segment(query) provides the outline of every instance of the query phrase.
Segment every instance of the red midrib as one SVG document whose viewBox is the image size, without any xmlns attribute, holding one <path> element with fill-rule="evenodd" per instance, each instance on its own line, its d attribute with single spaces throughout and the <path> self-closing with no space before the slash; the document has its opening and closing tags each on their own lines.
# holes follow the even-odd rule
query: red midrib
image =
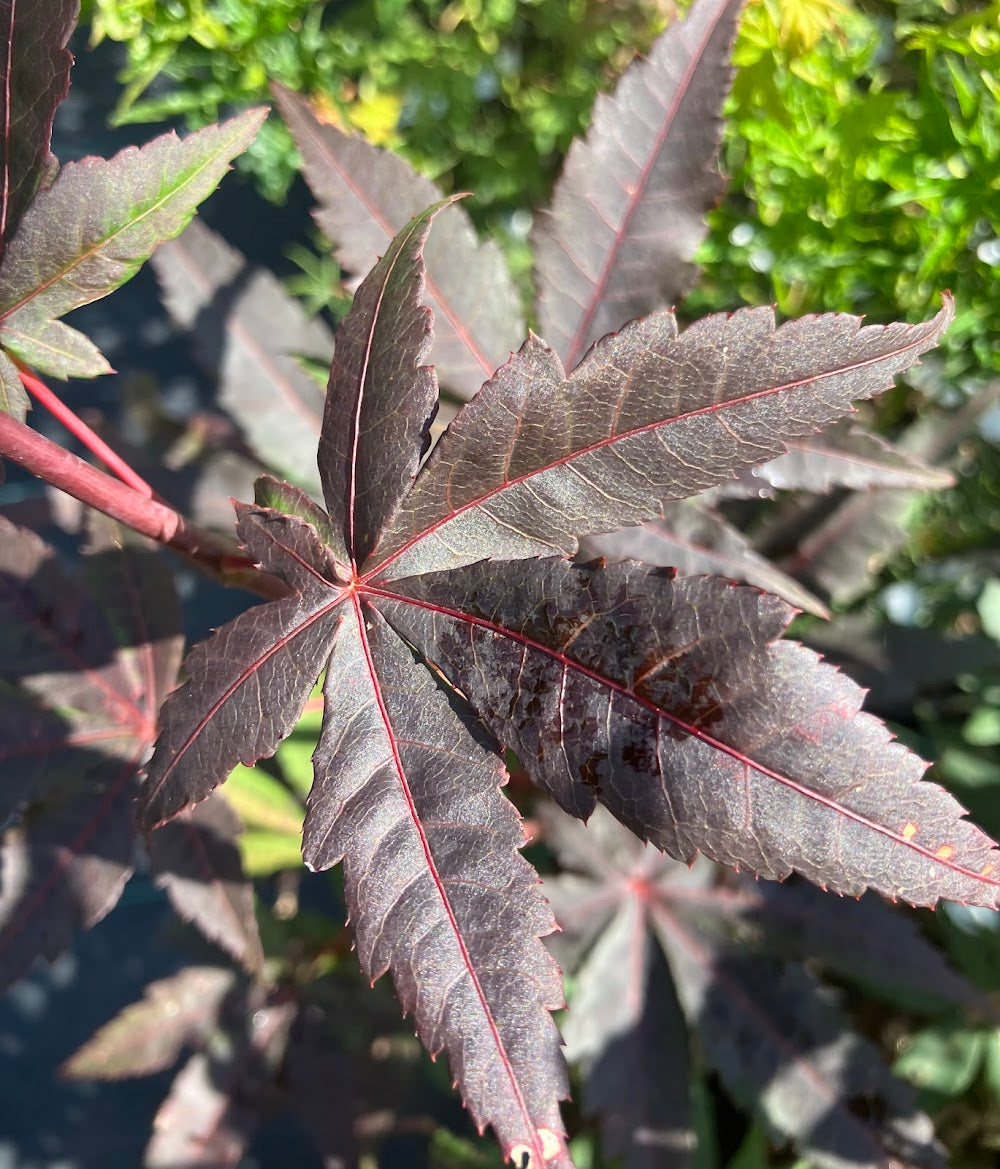
<svg viewBox="0 0 1000 1169">
<path fill-rule="evenodd" d="M 249 678 L 254 674 L 272 657 L 283 650 L 299 635 L 333 611 L 346 597 L 346 592 L 342 592 L 302 620 L 297 626 L 275 641 L 234 679 L 199 720 L 182 744 L 177 749 L 154 786 L 148 789 L 143 798 L 143 802 L 147 807 L 153 803 L 187 752 L 211 723 L 220 709 Z M 175 812 L 148 827 L 151 830 L 172 819 Z"/>
<path fill-rule="evenodd" d="M 10 19 L 6 39 L 6 54 L 7 64 L 4 93 L 4 121 L 2 126 L 4 155 L 2 176 L 0 176 L 0 255 L 4 249 L 9 209 L 11 179 L 10 175 L 11 167 L 11 85 L 13 70 L 13 45 L 17 0 L 11 0 L 9 12 Z"/>
<path fill-rule="evenodd" d="M 548 471 L 564 465 L 621 441 L 683 422 L 701 415 L 721 413 L 746 403 L 793 391 L 826 379 L 880 364 L 920 346 L 926 339 L 926 333 L 922 332 L 913 340 L 892 350 L 790 382 L 759 390 L 722 402 L 717 402 L 610 435 L 512 479 L 508 479 L 480 495 L 455 508 L 427 527 L 414 535 L 363 575 L 361 581 L 365 584 L 382 575 L 388 567 L 423 539 L 444 527 L 466 511 L 476 508 L 505 491 Z M 436 473 L 439 462 L 429 470 Z M 419 477 L 414 489 L 420 488 Z"/>
<path fill-rule="evenodd" d="M 697 68 L 707 45 L 715 31 L 724 9 L 720 9 L 719 14 L 706 31 L 696 53 L 692 53 L 681 84 L 677 87 L 673 103 L 666 112 L 663 122 L 622 217 L 621 225 L 612 242 L 593 288 L 593 292 L 569 345 L 565 359 L 566 366 L 571 369 L 576 365 L 585 339 L 588 334 L 635 216 L 644 196 L 653 170 L 680 107 L 688 95 L 689 83 Z"/>
<path fill-rule="evenodd" d="M 631 700 L 707 746 L 732 758 L 741 764 L 820 804 L 832 811 L 904 846 L 938 865 L 987 885 L 1000 888 L 1000 880 L 994 879 L 937 856 L 933 851 L 809 788 L 795 780 L 753 760 L 736 749 L 706 733 L 703 729 L 682 719 L 613 680 L 518 631 L 463 612 L 368 585 L 365 591 L 374 596 L 409 605 L 484 629 L 545 655 L 595 682 Z"/>
<path fill-rule="evenodd" d="M 19 301 L 0 312 L 0 325 L 20 309 L 34 300 L 102 251 L 109 244 L 126 231 L 135 227 L 148 217 L 156 213 L 172 198 L 197 178 L 215 159 L 214 153 L 191 170 L 181 185 L 172 188 L 142 213 L 127 220 L 117 228 L 96 241 L 88 248 L 65 264 L 48 279 L 32 288 Z M 84 166 L 89 160 L 85 159 L 75 163 L 69 163 L 62 173 L 68 168 Z M 93 161 L 108 164 L 111 160 L 98 159 Z M 184 140 L 177 139 L 175 134 L 175 144 L 182 145 Z"/>
<path fill-rule="evenodd" d="M 511 1087 L 511 1091 L 525 1126 L 525 1135 L 529 1137 L 533 1154 L 539 1166 L 545 1166 L 544 1154 L 529 1110 L 469 952 L 429 845 L 408 781 L 389 713 L 385 706 L 380 683 L 366 633 L 359 595 L 355 592 L 352 596 L 358 628 L 358 635 L 363 649 L 372 687 L 383 723 L 401 789 L 423 852 L 427 868 L 437 890 L 465 968 L 474 989 Z"/>
<path fill-rule="evenodd" d="M 349 470 L 349 479 L 346 521 L 347 525 L 348 548 L 352 569 L 356 570 L 357 551 L 355 525 L 355 505 L 357 490 L 357 472 L 361 425 L 361 421 L 375 332 L 379 325 L 379 317 L 388 286 L 406 242 L 412 237 L 412 220 L 404 242 L 398 249 L 381 283 L 365 341 L 365 349 L 360 372 L 357 378 L 357 393 L 353 419 L 352 448 Z"/>
</svg>

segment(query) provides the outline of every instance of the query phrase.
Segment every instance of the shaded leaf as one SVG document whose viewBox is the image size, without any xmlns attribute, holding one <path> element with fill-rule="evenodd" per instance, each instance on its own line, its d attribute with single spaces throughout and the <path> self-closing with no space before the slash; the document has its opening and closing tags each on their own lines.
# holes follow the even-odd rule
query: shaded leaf
<svg viewBox="0 0 1000 1169">
<path fill-rule="evenodd" d="M 244 1036 L 237 1038 L 227 1053 L 214 1057 L 197 1052 L 180 1072 L 154 1121 L 153 1134 L 145 1152 L 144 1169 L 236 1169 L 253 1134 L 265 1118 L 265 1107 L 276 1091 L 273 1084 L 283 1053 L 295 1008 L 290 1004 L 278 1004 L 257 1008 Z"/>
<path fill-rule="evenodd" d="M 850 1031 L 835 1008 L 819 994 L 814 980 L 800 967 L 781 968 L 772 962 L 714 951 L 662 907 L 656 907 L 653 919 L 668 955 L 684 1010 L 698 1029 L 708 1059 L 717 1068 L 726 1087 L 740 1104 L 761 1114 L 774 1134 L 793 1138 L 819 1169 L 881 1169 L 894 1162 L 931 1169 L 943 1169 L 947 1162 L 939 1145 L 935 1144 L 931 1119 L 917 1110 L 911 1089 L 893 1077 L 875 1047 Z"/>
<path fill-rule="evenodd" d="M 114 1019 L 102 1027 L 62 1065 L 61 1073 L 72 1078 L 110 1080 L 149 1075 L 169 1067 L 177 1060 L 183 1047 L 203 1035 L 216 1025 L 221 1004 L 235 983 L 232 972 L 221 968 L 191 966 L 168 978 L 151 983 L 145 988 L 143 1000 L 127 1007 Z"/>
<path fill-rule="evenodd" d="M 624 74 L 612 96 L 598 96 L 589 133 L 572 144 L 549 211 L 539 218 L 535 234 L 540 329 L 568 369 L 572 369 L 595 341 L 638 316 L 675 303 L 692 282 L 695 270 L 690 261 L 706 233 L 705 214 L 721 197 L 725 184 L 715 165 L 722 133 L 721 109 L 728 87 L 728 61 L 741 0 L 705 0 L 692 6 L 685 20 L 676 20 L 654 46 L 648 59 L 634 63 Z"/>
<path fill-rule="evenodd" d="M 45 4 L 19 3 L 7 0 L 0 7 L 0 125 L 0 255 L 33 196 L 42 176 L 56 165 L 50 150 L 52 125 L 56 109 L 67 94 L 72 57 L 66 48 L 79 14 L 79 0 L 52 0 Z"/>
<path fill-rule="evenodd" d="M 892 1077 L 877 1051 L 850 1031 L 821 986 L 798 966 L 785 966 L 736 949 L 733 939 L 741 939 L 741 900 L 750 900 L 756 885 L 746 894 L 718 881 L 719 870 L 702 862 L 690 870 L 644 849 L 602 810 L 597 810 L 598 842 L 586 859 L 579 848 L 582 833 L 561 813 L 543 812 L 546 836 L 559 853 L 577 856 L 574 865 L 591 888 L 592 901 L 602 894 L 643 914 L 644 928 L 651 928 L 666 950 L 685 1012 L 701 1035 L 704 1054 L 737 1099 L 766 1118 L 771 1132 L 797 1143 L 818 1166 L 882 1169 L 888 1164 L 942 1166 L 929 1119 L 914 1108 L 912 1092 Z M 605 984 L 620 990 L 590 1001 L 582 1019 L 585 1032 L 598 1037 L 604 1019 L 614 1019 L 623 1011 L 621 984 L 637 952 L 635 935 L 619 934 L 617 948 L 611 947 L 613 924 L 596 945 L 605 951 Z M 762 928 L 795 886 L 764 885 L 769 900 L 758 918 Z M 569 933 L 578 932 L 580 919 L 559 919 Z M 567 881 L 567 874 L 546 883 L 547 889 Z"/>
<path fill-rule="evenodd" d="M 811 886 L 791 882 L 785 885 L 747 884 L 730 903 L 720 898 L 722 908 L 735 919 L 759 929 L 770 951 L 821 964 L 826 970 L 885 989 L 889 997 L 912 994 L 959 1005 L 990 1017 L 995 1013 L 988 1000 L 947 962 L 938 948 L 925 938 L 913 920 L 870 893 L 858 900 L 831 897 Z"/>
<path fill-rule="evenodd" d="M 352 1169 L 357 1163 L 357 1151 L 352 1121 L 353 1069 L 333 1030 L 325 1024 L 319 1011 L 304 1006 L 299 1012 L 291 1029 L 285 1060 L 284 1074 L 293 1108 L 322 1158 L 323 1169 Z"/>
<path fill-rule="evenodd" d="M 904 521 L 915 497 L 909 492 L 874 490 L 862 496 L 849 496 L 838 501 L 833 511 L 826 509 L 818 518 L 806 517 L 806 532 L 793 553 L 780 563 L 783 569 L 838 604 L 851 603 L 868 585 L 872 578 L 906 542 L 908 528 Z M 947 460 L 1000 394 L 1000 382 L 991 383 L 951 416 L 923 418 L 912 425 L 897 446 L 933 464 Z"/>
<path fill-rule="evenodd" d="M 866 707 L 883 717 L 906 720 L 919 696 L 934 697 L 950 690 L 960 675 L 981 672 L 996 663 L 998 647 L 990 638 L 976 635 L 949 636 L 939 631 L 877 621 L 870 613 L 840 614 L 836 623 L 808 629 L 807 640 L 829 660 L 844 670 L 867 691 Z"/>
<path fill-rule="evenodd" d="M 193 924 L 210 940 L 221 946 L 251 972 L 258 972 L 263 962 L 263 952 L 255 915 L 253 888 L 244 875 L 237 840 L 240 830 L 238 818 L 223 798 L 217 797 L 190 809 L 152 834 L 148 845 L 152 874 L 157 884 L 165 889 L 172 904 L 180 916 Z"/>
<path fill-rule="evenodd" d="M 838 487 L 861 491 L 876 488 L 909 489 L 932 489 L 950 486 L 955 480 L 949 472 L 926 464 L 853 423 L 840 421 L 818 435 L 789 442 L 786 454 L 745 473 L 737 480 L 717 490 L 726 497 L 762 497 L 778 490 L 800 490 L 825 494 Z"/>
<path fill-rule="evenodd" d="M 796 607 L 821 617 L 829 617 L 829 610 L 812 594 L 757 553 L 745 536 L 719 515 L 691 500 L 664 504 L 662 519 L 650 521 L 639 527 L 626 528 L 605 535 L 586 537 L 580 541 L 579 555 L 584 558 L 601 557 L 614 561 L 633 559 L 655 566 L 674 567 L 684 575 L 714 574 L 748 583 L 780 596 Z"/>
<path fill-rule="evenodd" d="M 143 547 L 121 547 L 122 535 L 109 520 L 95 524 L 87 573 L 100 588 L 101 604 L 61 567 L 52 550 L 37 537 L 0 519 L 0 722 L 5 785 L 11 798 L 2 811 L 10 816 L 26 805 L 21 826 L 9 829 L 3 840 L 0 909 L 0 982 L 7 983 L 26 971 L 36 956 L 55 957 L 67 946 L 76 928 L 92 926 L 114 906 L 132 870 L 134 839 L 132 809 L 138 773 L 155 737 L 157 708 L 175 678 L 181 648 L 176 603 L 167 569 Z"/>
<path fill-rule="evenodd" d="M 373 266 L 408 220 L 442 198 L 442 192 L 398 157 L 319 120 L 310 105 L 285 88 L 274 85 L 275 98 L 303 156 L 305 176 L 321 208 L 315 213 L 318 225 L 334 243 L 337 260 L 350 273 L 365 273 Z M 469 398 L 523 339 L 523 322 L 517 294 L 499 249 L 491 240 L 479 241 L 464 208 L 453 205 L 443 212 L 426 251 L 427 276 L 425 294 L 438 319 L 432 359 L 442 384 L 463 398 Z"/>
<path fill-rule="evenodd" d="M 64 166 L 52 186 L 36 196 L 7 247 L 0 270 L 0 344 L 33 367 L 55 377 L 91 377 L 109 371 L 106 361 L 92 343 L 57 319 L 75 308 L 105 296 L 133 276 L 141 264 L 159 244 L 179 234 L 199 203 L 218 186 L 232 158 L 250 145 L 264 117 L 261 110 L 241 114 L 223 125 L 206 127 L 180 140 L 171 132 L 140 148 L 129 147 L 110 160 L 89 158 Z"/>
<path fill-rule="evenodd" d="M 152 258 L 168 310 L 175 321 L 192 331 L 196 353 L 218 389 L 219 400 L 240 426 L 254 452 L 267 464 L 280 470 L 309 491 L 319 492 L 314 457 L 323 411 L 323 392 L 296 359 L 302 354 L 329 363 L 333 348 L 332 334 L 319 319 L 311 319 L 269 271 L 251 267 L 243 256 L 196 218 L 177 239 L 161 247 Z"/>
<path fill-rule="evenodd" d="M 75 785 L 75 790 L 57 793 L 36 809 L 30 811 L 21 825 L 6 831 L 0 844 L 0 986 L 7 986 L 27 972 L 37 958 L 55 959 L 67 948 L 77 930 L 91 928 L 115 907 L 132 872 L 135 837 L 132 812 L 135 797 L 137 761 L 110 761 L 89 769 L 85 780 Z"/>
<path fill-rule="evenodd" d="M 599 800 L 637 834 L 685 862 L 700 853 L 769 878 L 783 878 L 793 869 L 836 891 L 857 895 L 867 887 L 922 905 L 944 896 L 993 906 L 997 900 L 996 854 L 987 836 L 962 818 L 963 810 L 941 787 L 919 781 L 926 765 L 891 738 L 882 723 L 859 713 L 863 694 L 851 681 L 799 645 L 777 641 L 791 614 L 779 599 L 712 578 L 677 578 L 631 563 L 589 568 L 552 560 L 482 563 L 444 573 L 429 573 L 379 589 L 378 605 L 398 631 L 451 679 L 498 738 L 567 811 L 586 818 Z"/>
<path fill-rule="evenodd" d="M 694 495 L 779 452 L 785 441 L 822 427 L 850 411 L 850 399 L 875 395 L 937 341 L 952 312 L 950 299 L 937 317 L 923 325 L 859 326 L 858 318 L 834 314 L 775 326 L 772 310 L 754 308 L 705 318 L 679 334 L 673 313 L 663 312 L 633 323 L 599 343 L 567 379 L 556 355 L 535 337 L 461 411 L 434 449 L 425 468 L 377 546 L 371 567 L 387 578 L 451 567 L 483 558 L 511 558 L 577 549 L 576 537 L 655 518 L 662 500 Z"/>
<path fill-rule="evenodd" d="M 569 1061 L 582 1062 L 586 1072 L 582 1099 L 587 1113 L 601 1117 L 604 1153 L 620 1158 L 625 1169 L 681 1169 L 690 1165 L 694 1142 L 688 1084 L 690 1076 L 685 1025 L 658 948 L 649 933 L 641 898 L 627 898 L 577 974 L 576 990 L 562 1027 Z"/>
</svg>

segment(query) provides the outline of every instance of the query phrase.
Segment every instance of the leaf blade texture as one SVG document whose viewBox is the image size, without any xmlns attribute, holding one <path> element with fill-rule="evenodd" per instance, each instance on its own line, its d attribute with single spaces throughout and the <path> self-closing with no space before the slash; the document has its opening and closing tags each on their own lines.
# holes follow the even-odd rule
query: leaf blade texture
<svg viewBox="0 0 1000 1169">
<path fill-rule="evenodd" d="M 263 119 L 265 111 L 251 110 L 221 125 L 206 127 L 180 140 L 171 132 L 140 148 L 128 147 L 110 160 L 90 158 L 64 166 L 51 187 L 36 196 L 7 247 L 0 272 L 4 278 L 0 309 L 0 344 L 42 372 L 56 377 L 92 377 L 108 371 L 107 363 L 91 343 L 57 319 L 73 309 L 103 297 L 129 279 L 157 245 L 179 234 L 203 199 L 214 190 L 236 156 L 251 143 Z"/>
<path fill-rule="evenodd" d="M 72 56 L 66 49 L 79 15 L 79 0 L 60 0 L 47 4 L 17 4 L 9 0 L 0 7 L 0 76 L 5 80 L 0 96 L 0 256 L 44 175 L 56 165 L 50 150 L 52 125 L 56 110 L 68 92 Z"/>
<path fill-rule="evenodd" d="M 530 868 L 517 852 L 522 842 L 517 813 L 498 791 L 506 777 L 499 762 L 470 736 L 433 680 L 379 616 L 359 609 L 345 618 L 327 676 L 324 724 L 315 756 L 316 778 L 309 800 L 303 847 L 307 864 L 323 869 L 344 859 L 346 897 L 361 967 L 373 981 L 390 968 L 404 1012 L 414 1014 L 419 1036 L 432 1054 L 447 1049 L 452 1073 L 477 1126 L 492 1125 L 505 1154 L 516 1162 L 526 1152 L 534 1165 L 569 1165 L 557 1103 L 567 1090 L 556 1029 L 548 1012 L 562 1004 L 561 980 L 538 938 L 555 927 Z"/>
<path fill-rule="evenodd" d="M 484 562 L 448 573 L 427 574 L 380 588 L 377 605 L 397 630 L 458 687 L 501 744 L 514 751 L 532 776 L 566 811 L 586 819 L 599 799 L 636 834 L 687 863 L 699 854 L 776 880 L 794 870 L 833 890 L 858 896 L 867 886 L 917 904 L 933 904 L 940 896 L 994 906 L 998 897 L 997 855 L 991 841 L 963 817 L 965 810 L 940 787 L 920 780 L 926 765 L 891 738 L 881 722 L 859 712 L 863 694 L 851 681 L 800 645 L 779 641 L 790 612 L 779 599 L 711 577 L 676 579 L 630 562 L 602 567 L 571 566 L 555 558 L 540 561 Z"/>
<path fill-rule="evenodd" d="M 458 415 L 433 452 L 372 556 L 386 578 L 451 567 L 489 556 L 509 558 L 575 551 L 578 537 L 656 518 L 661 501 L 689 497 L 779 453 L 785 442 L 823 427 L 851 411 L 850 400 L 874 396 L 933 345 L 952 317 L 951 299 L 934 318 L 922 325 L 861 326 L 858 318 L 838 313 L 776 325 L 771 310 L 753 308 L 707 317 L 679 333 L 672 312 L 655 313 L 602 340 L 567 378 L 556 355 L 533 336 Z"/>
<path fill-rule="evenodd" d="M 151 258 L 167 309 L 177 323 L 192 332 L 196 355 L 218 387 L 218 399 L 239 425 L 256 455 L 310 492 L 319 493 L 319 482 L 315 467 L 315 452 L 323 416 L 324 393 L 295 358 L 300 355 L 320 360 L 328 367 L 334 346 L 332 332 L 318 319 L 311 319 L 269 271 L 254 267 L 222 238 L 195 217 L 178 238 L 161 246 Z"/>
<path fill-rule="evenodd" d="M 161 729 L 140 804 L 139 825 L 148 832 L 208 797 L 239 763 L 249 766 L 270 755 L 294 727 L 331 650 L 333 630 L 322 625 L 322 617 L 334 618 L 345 590 L 331 586 L 336 579 L 334 559 L 307 523 L 272 510 L 239 504 L 237 530 L 247 550 L 264 569 L 287 580 L 297 591 L 271 605 L 257 606 L 240 615 L 190 652 L 185 665 L 190 680 L 171 695 L 161 710 Z M 247 704 L 257 712 L 251 720 L 244 711 Z"/>
<path fill-rule="evenodd" d="M 693 255 L 706 232 L 705 213 L 720 199 L 725 186 L 715 164 L 722 133 L 721 107 L 728 88 L 727 65 L 741 0 L 705 0 L 692 6 L 685 19 L 673 22 L 646 59 L 631 65 L 611 96 L 599 95 L 589 133 L 572 144 L 554 195 L 552 209 L 537 221 L 535 233 L 540 331 L 569 369 L 573 369 L 594 342 L 636 317 L 676 302 L 694 278 Z"/>
<path fill-rule="evenodd" d="M 303 156 L 305 177 L 320 205 L 314 218 L 334 244 L 337 261 L 351 273 L 364 273 L 371 269 L 409 219 L 443 198 L 443 192 L 398 157 L 320 121 L 308 103 L 282 87 L 274 85 L 276 102 Z M 462 398 L 469 398 L 523 339 L 523 320 L 516 290 L 500 251 L 491 240 L 479 241 L 464 208 L 453 205 L 444 211 L 426 249 L 427 277 L 426 295 L 438 321 L 432 357 L 440 382 Z"/>
<path fill-rule="evenodd" d="M 399 234 L 359 288 L 350 312 L 340 327 L 329 380 L 317 460 L 327 508 L 335 529 L 343 534 L 343 549 L 352 566 L 364 562 L 415 476 L 437 402 L 437 383 L 433 369 L 422 364 L 429 351 L 432 334 L 431 313 L 419 303 L 424 274 L 423 249 L 432 218 L 447 205 L 441 202 L 412 220 Z M 381 457 L 369 457 L 373 434 Z"/>
</svg>

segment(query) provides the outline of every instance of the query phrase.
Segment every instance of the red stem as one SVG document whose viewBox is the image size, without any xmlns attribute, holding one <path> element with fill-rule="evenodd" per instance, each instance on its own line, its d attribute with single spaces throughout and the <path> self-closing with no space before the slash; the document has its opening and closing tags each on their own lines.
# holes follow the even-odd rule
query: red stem
<svg viewBox="0 0 1000 1169">
<path fill-rule="evenodd" d="M 266 599 L 275 599 L 288 595 L 291 590 L 284 582 L 258 569 L 237 544 L 188 524 L 178 512 L 167 504 L 145 496 L 87 463 L 8 415 L 0 411 L 0 456 L 9 457 L 31 473 L 138 532 L 171 548 L 223 583 L 247 589 Z"/>
<path fill-rule="evenodd" d="M 36 376 L 17 362 L 21 380 L 26 389 L 47 409 L 89 450 L 109 468 L 121 481 L 146 498 L 151 499 L 154 493 L 151 487 L 82 420 L 68 407 Z"/>
</svg>

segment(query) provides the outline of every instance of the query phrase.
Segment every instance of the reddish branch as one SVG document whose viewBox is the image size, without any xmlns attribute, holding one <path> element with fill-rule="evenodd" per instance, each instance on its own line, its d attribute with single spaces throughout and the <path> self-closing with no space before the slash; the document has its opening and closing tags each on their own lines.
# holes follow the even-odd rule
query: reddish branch
<svg viewBox="0 0 1000 1169">
<path fill-rule="evenodd" d="M 123 482 L 145 497 L 152 498 L 154 494 L 151 487 L 82 420 L 59 399 L 44 383 L 17 361 L 22 383 L 32 396 L 49 411 Z"/>
<path fill-rule="evenodd" d="M 289 590 L 283 582 L 257 569 L 236 543 L 191 525 L 170 505 L 142 494 L 134 488 L 102 472 L 5 413 L 0 412 L 0 456 L 7 457 L 38 477 L 140 533 L 172 549 L 223 583 L 247 589 L 267 599 L 274 599 L 288 594 Z"/>
</svg>

